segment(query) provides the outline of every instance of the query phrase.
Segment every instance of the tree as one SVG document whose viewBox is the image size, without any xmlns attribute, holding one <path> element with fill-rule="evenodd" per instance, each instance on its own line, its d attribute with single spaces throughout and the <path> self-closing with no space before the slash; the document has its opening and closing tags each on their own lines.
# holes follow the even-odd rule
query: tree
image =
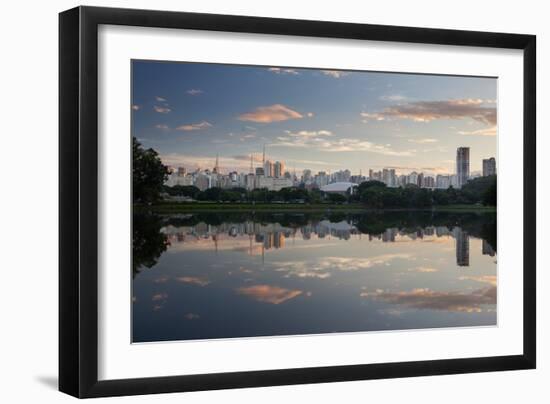
<svg viewBox="0 0 550 404">
<path fill-rule="evenodd" d="M 483 204 L 485 205 L 496 206 L 497 202 L 497 182 L 495 177 L 492 183 L 485 192 L 483 196 Z"/>
<path fill-rule="evenodd" d="M 332 203 L 340 204 L 345 202 L 347 201 L 347 197 L 344 195 L 336 193 L 328 193 L 327 196 L 328 196 L 328 200 Z"/>
<path fill-rule="evenodd" d="M 167 178 L 168 172 L 167 167 L 163 165 L 156 151 L 151 148 L 146 150 L 142 146 L 133 136 L 133 158 L 132 167 L 133 189 L 133 202 L 149 204 L 158 201 L 163 190 L 163 185 Z"/>
</svg>

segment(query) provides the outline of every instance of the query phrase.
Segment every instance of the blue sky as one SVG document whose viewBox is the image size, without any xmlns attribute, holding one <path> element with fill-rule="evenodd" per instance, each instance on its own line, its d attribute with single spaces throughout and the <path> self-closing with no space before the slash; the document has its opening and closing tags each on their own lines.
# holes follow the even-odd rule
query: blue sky
<svg viewBox="0 0 550 404">
<path fill-rule="evenodd" d="M 146 147 L 156 149 L 165 164 L 189 168 L 212 168 L 218 153 L 222 172 L 233 170 L 248 171 L 251 153 L 258 162 L 265 144 L 267 159 L 285 161 L 288 170 L 335 171 L 348 168 L 355 174 L 390 167 L 396 168 L 398 173 L 407 173 L 414 170 L 432 174 L 453 173 L 456 147 L 467 146 L 471 148 L 471 171 L 481 171 L 481 159 L 496 156 L 496 109 L 497 79 L 486 78 L 345 71 L 173 62 L 133 61 L 132 93 L 133 135 Z"/>
</svg>

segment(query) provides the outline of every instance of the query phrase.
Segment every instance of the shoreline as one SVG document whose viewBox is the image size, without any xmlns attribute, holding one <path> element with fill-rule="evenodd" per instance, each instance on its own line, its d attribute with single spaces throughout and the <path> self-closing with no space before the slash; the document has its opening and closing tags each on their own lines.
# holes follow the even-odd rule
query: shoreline
<svg viewBox="0 0 550 404">
<path fill-rule="evenodd" d="M 236 203 L 198 203 L 177 202 L 173 203 L 163 203 L 149 206 L 143 205 L 133 205 L 133 211 L 139 211 L 161 213 L 181 213 L 204 212 L 253 212 L 257 211 L 278 212 L 339 212 L 343 213 L 380 212 L 412 212 L 416 211 L 453 212 L 496 213 L 497 208 L 492 206 L 464 205 L 440 205 L 424 208 L 389 208 L 377 209 L 367 208 L 359 204 L 272 204 L 260 203 L 256 204 Z"/>
</svg>

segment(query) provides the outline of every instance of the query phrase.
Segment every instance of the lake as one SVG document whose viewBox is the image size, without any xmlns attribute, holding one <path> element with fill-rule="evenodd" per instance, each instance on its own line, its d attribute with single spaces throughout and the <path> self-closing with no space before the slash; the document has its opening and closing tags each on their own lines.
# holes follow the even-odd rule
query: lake
<svg viewBox="0 0 550 404">
<path fill-rule="evenodd" d="M 496 213 L 455 213 L 412 211 L 414 212 L 320 213 L 231 212 L 160 215 L 149 213 L 133 214 L 132 333 L 133 342 L 143 342 L 373 331 L 457 327 L 494 326 L 497 321 L 496 306 L 497 276 Z"/>
</svg>

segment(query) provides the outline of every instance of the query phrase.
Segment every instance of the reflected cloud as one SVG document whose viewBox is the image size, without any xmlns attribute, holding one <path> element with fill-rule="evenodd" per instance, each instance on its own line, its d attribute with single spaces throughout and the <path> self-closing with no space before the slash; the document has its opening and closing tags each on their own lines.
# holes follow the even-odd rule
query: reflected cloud
<svg viewBox="0 0 550 404">
<path fill-rule="evenodd" d="M 167 300 L 168 296 L 168 294 L 164 293 L 160 293 L 152 296 L 152 301 L 163 301 Z"/>
<path fill-rule="evenodd" d="M 368 269 L 378 266 L 389 264 L 390 261 L 397 259 L 413 259 L 413 255 L 402 253 L 388 254 L 365 258 L 343 257 L 326 257 L 320 258 L 316 261 L 290 261 L 274 263 L 275 270 L 281 272 L 286 272 L 285 277 L 316 278 L 324 279 L 330 277 L 332 271 L 354 271 Z"/>
<path fill-rule="evenodd" d="M 482 275 L 480 276 L 463 276 L 459 277 L 459 280 L 470 280 L 479 282 L 483 283 L 487 283 L 493 286 L 496 286 L 497 282 L 497 276 L 495 275 Z"/>
<path fill-rule="evenodd" d="M 242 287 L 236 290 L 238 294 L 244 295 L 252 298 L 258 301 L 273 304 L 279 304 L 291 299 L 303 293 L 301 290 L 292 290 L 270 285 L 255 285 L 248 287 Z"/>
<path fill-rule="evenodd" d="M 179 277 L 175 279 L 180 282 L 185 283 L 191 284 L 203 287 L 211 283 L 210 280 L 205 279 L 203 278 L 186 276 L 184 277 Z"/>
<path fill-rule="evenodd" d="M 412 291 L 392 292 L 378 290 L 374 292 L 362 292 L 360 296 L 392 304 L 401 305 L 408 308 L 458 312 L 469 312 L 467 313 L 481 312 L 483 305 L 496 305 L 496 287 L 487 287 L 467 293 L 454 291 L 444 292 L 438 292 L 427 288 L 413 289 Z"/>
<path fill-rule="evenodd" d="M 419 266 L 420 267 L 410 268 L 407 270 L 410 272 L 429 273 L 437 272 L 440 271 L 436 268 L 429 267 Z"/>
</svg>

